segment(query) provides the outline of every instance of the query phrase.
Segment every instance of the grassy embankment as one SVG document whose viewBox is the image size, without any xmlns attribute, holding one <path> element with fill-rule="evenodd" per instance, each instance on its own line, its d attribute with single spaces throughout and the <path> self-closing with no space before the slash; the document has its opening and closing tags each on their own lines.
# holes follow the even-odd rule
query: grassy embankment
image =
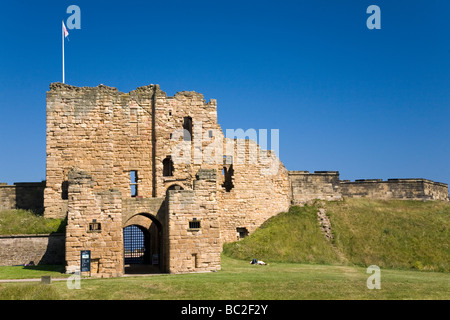
<svg viewBox="0 0 450 320">
<path fill-rule="evenodd" d="M 64 219 L 49 219 L 42 216 L 26 210 L 5 210 L 0 212 L 0 235 L 34 234 L 47 234 L 57 232 L 65 232 L 66 220 Z"/>
<path fill-rule="evenodd" d="M 291 207 L 289 212 L 280 214 L 268 220 L 253 234 L 247 238 L 224 246 L 224 253 L 235 258 L 249 260 L 256 258 L 266 261 L 331 264 L 352 264 L 362 266 L 376 265 L 382 268 L 392 268 L 450 272 L 450 204 L 441 202 L 403 201 L 388 201 L 364 199 L 347 199 L 339 202 L 320 202 L 313 206 Z M 331 221 L 334 239 L 331 243 L 327 241 L 318 226 L 316 213 L 318 206 L 324 206 Z"/>
</svg>

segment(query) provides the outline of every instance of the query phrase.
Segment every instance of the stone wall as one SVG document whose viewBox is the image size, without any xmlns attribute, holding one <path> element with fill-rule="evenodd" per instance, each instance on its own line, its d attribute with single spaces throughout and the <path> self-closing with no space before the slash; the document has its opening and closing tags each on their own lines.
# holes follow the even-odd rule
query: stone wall
<svg viewBox="0 0 450 320">
<path fill-rule="evenodd" d="M 290 193 L 288 172 L 279 159 L 269 151 L 261 150 L 254 140 L 226 139 L 225 145 L 231 143 L 231 147 L 224 151 L 225 157 L 225 163 L 219 166 L 218 189 L 218 197 L 220 214 L 221 238 L 223 242 L 236 241 L 243 236 L 239 233 L 251 234 L 263 223 L 272 216 L 284 211 L 288 211 L 290 204 Z M 239 143 L 242 143 L 242 151 L 239 150 Z M 228 164 L 226 159 L 231 159 Z"/>
<path fill-rule="evenodd" d="M 169 251 L 169 272 L 173 273 L 186 272 L 213 271 L 220 270 L 220 254 L 222 249 L 220 235 L 219 207 L 217 202 L 216 171 L 213 169 L 201 169 L 197 176 L 198 180 L 194 181 L 194 190 L 173 190 L 169 191 L 167 216 Z"/>
<path fill-rule="evenodd" d="M 90 173 L 94 179 L 94 190 L 107 190 L 116 187 L 124 196 L 131 195 L 130 172 L 134 170 L 138 171 L 139 195 L 145 197 L 152 197 L 153 166 L 152 161 L 152 108 L 153 94 L 157 90 L 157 86 L 149 86 L 140 88 L 127 94 L 121 93 L 116 89 L 101 85 L 94 88 L 80 88 L 62 84 L 52 84 L 47 95 L 47 185 L 45 192 L 45 217 L 64 217 L 66 213 L 66 206 L 67 192 L 63 189 L 67 186 L 68 172 L 73 166 Z"/>
<path fill-rule="evenodd" d="M 303 205 L 313 200 L 317 199 L 330 201 L 333 200 L 338 200 L 342 199 L 340 188 L 339 173 L 338 171 L 315 171 L 314 173 L 310 173 L 307 171 L 289 171 L 289 175 L 292 193 L 291 204 L 296 205 Z"/>
<path fill-rule="evenodd" d="M 73 168 L 68 174 L 69 188 L 68 217 L 68 223 L 66 229 L 66 270 L 69 274 L 80 270 L 80 252 L 83 250 L 91 250 L 91 272 L 93 276 L 100 276 L 104 277 L 117 276 L 121 276 L 124 270 L 123 249 L 123 241 L 121 205 L 121 194 L 117 190 L 97 191 L 94 188 L 95 183 L 91 176 L 85 172 Z"/>
<path fill-rule="evenodd" d="M 379 179 L 361 179 L 353 182 L 349 181 L 341 181 L 340 183 L 342 195 L 344 197 L 364 197 L 387 200 L 392 199 L 417 200 L 434 200 L 449 201 L 448 185 L 441 183 L 425 179 L 389 179 L 386 181 Z"/>
<path fill-rule="evenodd" d="M 14 186 L 9 185 L 6 183 L 0 183 L 0 210 L 7 210 L 16 209 L 16 187 Z"/>
<path fill-rule="evenodd" d="M 448 184 L 433 181 L 425 179 L 421 179 L 423 180 L 424 190 L 424 197 L 428 200 L 433 200 L 450 201 L 449 193 Z"/>
<path fill-rule="evenodd" d="M 164 221 L 166 207 L 165 206 L 165 198 L 122 198 L 122 219 L 124 226 L 129 225 L 129 221 L 134 217 L 143 213 L 149 213 L 151 214 L 160 221 Z"/>
<path fill-rule="evenodd" d="M 44 196 L 45 182 L 40 182 L 36 183 L 14 183 L 14 185 L 8 185 L 5 183 L 0 183 L 0 210 L 19 209 L 32 210 L 38 213 L 42 213 L 44 210 Z"/>
<path fill-rule="evenodd" d="M 23 265 L 33 263 L 36 265 L 60 265 L 64 264 L 65 234 L 45 234 L 43 235 L 0 235 L 0 266 Z"/>
<path fill-rule="evenodd" d="M 363 197 L 387 200 L 393 199 L 414 200 L 430 200 L 449 201 L 448 185 L 443 183 L 436 182 L 425 179 L 388 179 L 386 182 L 381 179 L 361 179 L 353 181 L 345 180 L 339 180 L 339 172 L 335 171 L 316 171 L 312 174 L 307 171 L 290 171 L 289 174 L 291 189 L 292 205 L 303 205 L 316 199 L 325 200 L 339 200 L 343 197 Z"/>
<path fill-rule="evenodd" d="M 155 109 L 154 132 L 155 136 L 154 153 L 155 174 L 154 187 L 154 197 L 165 197 L 167 189 L 175 184 L 185 189 L 193 189 L 193 182 L 198 171 L 202 168 L 217 168 L 215 164 L 217 159 L 213 156 L 209 158 L 208 148 L 215 147 L 216 141 L 222 146 L 223 134 L 220 127 L 217 123 L 217 103 L 215 99 L 206 102 L 202 94 L 191 91 L 179 92 L 172 97 L 168 97 L 164 92 L 158 90 L 155 100 Z M 171 176 L 164 176 L 164 160 L 169 157 L 173 160 L 173 171 Z M 192 126 L 184 130 L 187 121 L 191 122 Z"/>
</svg>

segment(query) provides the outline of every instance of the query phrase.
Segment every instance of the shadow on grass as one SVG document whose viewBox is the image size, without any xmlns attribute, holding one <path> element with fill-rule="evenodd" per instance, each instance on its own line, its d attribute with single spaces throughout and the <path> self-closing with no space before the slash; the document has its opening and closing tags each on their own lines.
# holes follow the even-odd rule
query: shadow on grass
<svg viewBox="0 0 450 320">
<path fill-rule="evenodd" d="M 65 266 L 63 265 L 35 265 L 33 266 L 25 266 L 22 268 L 28 270 L 43 271 L 54 272 L 65 273 Z"/>
</svg>

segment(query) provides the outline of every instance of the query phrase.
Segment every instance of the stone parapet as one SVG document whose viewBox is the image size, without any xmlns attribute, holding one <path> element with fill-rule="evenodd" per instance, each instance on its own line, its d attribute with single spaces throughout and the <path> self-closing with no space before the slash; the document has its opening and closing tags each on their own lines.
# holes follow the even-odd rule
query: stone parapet
<svg viewBox="0 0 450 320">
<path fill-rule="evenodd" d="M 340 188 L 339 171 L 315 171 L 313 174 L 308 171 L 289 171 L 289 175 L 292 195 L 291 196 L 291 204 L 296 205 L 303 205 L 317 199 L 330 201 L 342 199 Z"/>
<path fill-rule="evenodd" d="M 420 179 L 412 178 L 410 179 L 388 179 L 386 182 L 381 179 L 360 179 L 353 181 L 341 181 L 340 185 L 343 198 L 344 197 L 365 197 L 377 199 L 383 199 L 387 200 L 391 199 L 410 200 L 432 200 L 449 201 L 448 185 L 443 183 L 433 181 L 426 179 Z"/>
<path fill-rule="evenodd" d="M 0 183 L 0 210 L 20 209 L 31 210 L 38 213 L 42 213 L 44 210 L 44 190 L 46 185 L 45 181 L 41 182 L 17 182 L 13 185 L 9 185 L 5 183 Z"/>
<path fill-rule="evenodd" d="M 339 200 L 343 197 L 363 197 L 387 200 L 395 199 L 404 200 L 432 200 L 449 201 L 448 185 L 444 183 L 436 182 L 427 179 L 415 178 L 391 179 L 386 180 L 380 179 L 358 179 L 354 181 L 346 180 L 339 180 L 339 171 L 316 171 L 313 173 L 306 171 L 289 171 L 292 196 L 292 204 L 301 205 L 317 199 L 322 200 Z"/>
</svg>

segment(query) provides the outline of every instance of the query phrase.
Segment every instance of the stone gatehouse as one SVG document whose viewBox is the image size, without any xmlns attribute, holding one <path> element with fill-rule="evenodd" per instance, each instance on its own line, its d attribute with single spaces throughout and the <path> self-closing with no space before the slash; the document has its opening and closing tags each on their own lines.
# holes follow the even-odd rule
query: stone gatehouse
<svg viewBox="0 0 450 320">
<path fill-rule="evenodd" d="M 94 273 L 104 276 L 118 276 L 124 273 L 124 255 L 131 254 L 124 246 L 124 229 L 131 225 L 145 231 L 145 255 L 148 263 L 156 257 L 159 270 L 166 273 L 219 270 L 222 244 L 227 241 L 233 241 L 252 232 L 271 216 L 289 208 L 291 201 L 288 171 L 272 153 L 260 149 L 255 142 L 245 139 L 226 139 L 217 121 L 217 105 L 215 100 L 205 102 L 201 94 L 193 92 L 181 92 L 170 98 L 156 85 L 151 85 L 126 93 L 101 85 L 94 88 L 80 88 L 58 83 L 51 85 L 47 97 L 47 163 L 44 201 L 46 217 L 67 217 L 66 242 L 66 260 L 68 273 L 80 269 L 80 250 L 91 250 Z"/>
<path fill-rule="evenodd" d="M 202 94 L 194 92 L 180 92 L 169 98 L 157 85 L 148 85 L 127 93 L 102 85 L 95 87 L 76 87 L 54 82 L 47 93 L 47 119 L 46 146 L 47 156 L 46 181 L 36 184 L 0 185 L 0 210 L 17 207 L 45 209 L 44 215 L 49 218 L 67 218 L 65 241 L 65 257 L 67 273 L 80 270 L 80 254 L 82 250 L 91 250 L 91 274 L 102 277 L 121 276 L 134 265 L 151 266 L 153 271 L 174 273 L 212 271 L 220 270 L 220 256 L 223 243 L 238 240 L 255 231 L 264 221 L 294 205 L 302 205 L 316 199 L 329 200 L 340 200 L 344 197 L 368 197 L 380 199 L 400 199 L 449 201 L 448 185 L 425 179 L 390 179 L 386 181 L 371 179 L 351 181 L 339 180 L 339 171 L 288 171 L 273 152 L 264 150 L 253 140 L 225 136 L 217 120 L 217 101 L 212 99 L 206 103 Z"/>
</svg>

